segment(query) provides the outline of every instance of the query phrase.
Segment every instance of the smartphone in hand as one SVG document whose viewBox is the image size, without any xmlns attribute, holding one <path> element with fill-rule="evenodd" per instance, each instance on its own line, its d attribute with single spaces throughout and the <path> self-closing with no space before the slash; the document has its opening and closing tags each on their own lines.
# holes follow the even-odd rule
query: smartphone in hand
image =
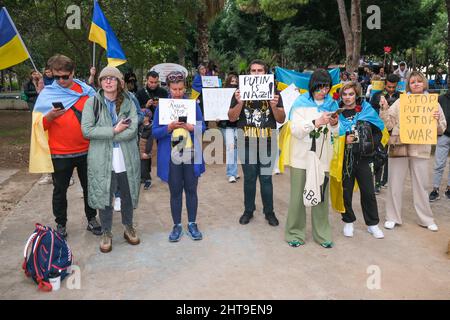
<svg viewBox="0 0 450 320">
<path fill-rule="evenodd" d="M 63 104 L 60 102 L 53 102 L 52 104 L 54 108 L 61 110 L 65 109 Z"/>
<path fill-rule="evenodd" d="M 187 116 L 179 116 L 178 119 L 179 122 L 187 123 Z"/>
<path fill-rule="evenodd" d="M 123 120 L 122 123 L 126 124 L 130 124 L 131 123 L 131 119 L 129 118 L 127 118 Z"/>
<path fill-rule="evenodd" d="M 331 117 L 335 117 L 340 114 L 345 110 L 344 108 L 340 108 L 338 109 L 333 113 L 332 113 Z"/>
</svg>

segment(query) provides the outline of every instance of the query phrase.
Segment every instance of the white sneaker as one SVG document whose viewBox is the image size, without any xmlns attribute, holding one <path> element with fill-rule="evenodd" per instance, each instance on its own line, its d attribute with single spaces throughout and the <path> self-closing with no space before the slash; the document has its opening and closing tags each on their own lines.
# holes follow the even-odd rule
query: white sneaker
<svg viewBox="0 0 450 320">
<path fill-rule="evenodd" d="M 277 168 L 276 167 L 273 171 L 274 174 L 277 175 L 281 174 L 280 170 Z"/>
<path fill-rule="evenodd" d="M 384 237 L 384 235 L 382 231 L 378 226 L 379 225 L 374 225 L 376 226 L 369 226 L 368 228 L 368 232 L 372 234 L 376 239 L 383 239 Z"/>
<path fill-rule="evenodd" d="M 429 228 L 427 229 L 434 232 L 438 231 L 438 226 L 435 224 L 431 224 L 433 225 L 430 225 L 426 228 Z"/>
<path fill-rule="evenodd" d="M 121 211 L 121 200 L 118 196 L 116 199 L 115 197 L 114 204 L 114 211 L 119 211 L 117 212 Z"/>
<path fill-rule="evenodd" d="M 349 237 L 353 237 L 353 233 L 354 229 L 353 227 L 353 223 L 345 223 L 343 231 L 344 235 L 344 236 Z"/>
<path fill-rule="evenodd" d="M 229 183 L 236 183 L 237 182 L 235 177 L 234 176 L 230 176 L 228 180 Z"/>
<path fill-rule="evenodd" d="M 38 185 L 42 185 L 51 184 L 53 183 L 52 176 L 51 174 L 43 174 L 38 182 Z"/>
<path fill-rule="evenodd" d="M 73 177 L 71 177 L 69 182 L 69 186 L 72 186 L 74 184 L 74 180 Z"/>
<path fill-rule="evenodd" d="M 237 175 L 235 176 L 236 180 L 240 179 L 240 177 L 241 176 Z"/>
<path fill-rule="evenodd" d="M 394 229 L 394 228 L 396 224 L 395 222 L 391 221 L 386 221 L 384 225 L 384 228 L 391 230 Z"/>
</svg>

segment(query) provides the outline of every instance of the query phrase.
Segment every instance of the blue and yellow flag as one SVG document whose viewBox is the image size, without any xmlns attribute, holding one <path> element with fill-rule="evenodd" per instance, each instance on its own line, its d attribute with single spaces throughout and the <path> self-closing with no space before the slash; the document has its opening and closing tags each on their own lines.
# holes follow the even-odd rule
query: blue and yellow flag
<svg viewBox="0 0 450 320">
<path fill-rule="evenodd" d="M 0 10 L 0 70 L 5 69 L 20 63 L 29 58 L 29 54 L 27 49 L 24 44 L 16 28 L 5 7 Z"/>
<path fill-rule="evenodd" d="M 275 67 L 275 76 L 278 83 L 277 89 L 281 91 L 288 87 L 290 84 L 294 83 L 297 88 L 299 88 L 299 92 L 302 94 L 308 91 L 308 87 L 309 83 L 312 73 L 302 73 L 278 67 Z M 338 67 L 334 69 L 328 70 L 332 80 L 332 89 L 330 90 L 330 94 L 333 95 L 333 93 L 343 85 L 340 82 L 340 71 Z"/>
<path fill-rule="evenodd" d="M 330 166 L 330 197 L 332 206 L 337 212 L 341 213 L 345 212 L 343 193 L 342 178 L 344 157 L 346 133 L 350 131 L 353 125 L 356 125 L 357 121 L 367 121 L 379 128 L 382 133 L 382 138 L 381 142 L 384 147 L 389 139 L 389 135 L 388 131 L 380 117 L 368 102 L 364 101 L 362 105 L 362 110 L 351 120 L 346 119 L 341 113 L 339 116 L 339 136 L 333 140 L 333 157 Z"/>
<path fill-rule="evenodd" d="M 127 60 L 118 40 L 114 32 L 109 24 L 100 7 L 97 1 L 94 1 L 94 6 L 93 17 L 90 31 L 89 36 L 89 40 L 93 42 L 98 43 L 101 47 L 105 48 L 107 52 L 108 66 L 112 66 L 116 67 L 122 64 L 126 63 Z"/>
</svg>

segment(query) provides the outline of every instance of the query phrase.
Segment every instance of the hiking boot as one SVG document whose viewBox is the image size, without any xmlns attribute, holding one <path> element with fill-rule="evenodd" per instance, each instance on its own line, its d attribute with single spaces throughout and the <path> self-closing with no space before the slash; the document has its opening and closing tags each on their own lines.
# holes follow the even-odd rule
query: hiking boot
<svg viewBox="0 0 450 320">
<path fill-rule="evenodd" d="M 240 217 L 239 222 L 240 224 L 244 225 L 248 224 L 253 217 L 253 213 L 248 213 L 244 212 L 244 214 Z"/>
<path fill-rule="evenodd" d="M 434 188 L 432 192 L 430 193 L 429 197 L 429 201 L 432 202 L 433 202 L 440 199 L 439 193 L 439 189 L 438 188 Z"/>
<path fill-rule="evenodd" d="M 202 240 L 202 234 L 198 229 L 198 227 L 196 223 L 194 222 L 192 222 L 188 224 L 188 234 L 191 238 L 193 240 Z"/>
<path fill-rule="evenodd" d="M 144 190 L 148 190 L 151 186 L 152 185 L 152 181 L 150 180 L 146 180 L 144 183 Z"/>
<path fill-rule="evenodd" d="M 137 235 L 136 233 L 136 229 L 132 226 L 127 226 L 129 225 L 125 226 L 124 237 L 127 242 L 132 245 L 136 245 L 140 244 L 140 240 Z"/>
<path fill-rule="evenodd" d="M 103 253 L 109 253 L 112 249 L 112 233 L 110 232 L 104 232 L 102 235 L 100 245 L 100 251 Z"/>
<path fill-rule="evenodd" d="M 172 242 L 178 242 L 181 238 L 183 233 L 181 224 L 176 224 L 178 225 L 174 225 L 173 229 L 169 236 L 169 241 Z"/>
<path fill-rule="evenodd" d="M 66 227 L 60 224 L 57 225 L 57 230 L 56 230 L 64 239 L 67 238 L 68 234 L 67 235 Z"/>
<path fill-rule="evenodd" d="M 279 222 L 274 213 L 269 213 L 271 214 L 266 214 L 265 217 L 269 224 L 269 225 L 274 226 L 278 226 L 279 224 Z"/>
<path fill-rule="evenodd" d="M 99 236 L 102 235 L 102 229 L 96 218 L 95 217 L 90 220 L 89 221 L 87 226 L 87 230 L 91 232 L 95 235 Z"/>
</svg>

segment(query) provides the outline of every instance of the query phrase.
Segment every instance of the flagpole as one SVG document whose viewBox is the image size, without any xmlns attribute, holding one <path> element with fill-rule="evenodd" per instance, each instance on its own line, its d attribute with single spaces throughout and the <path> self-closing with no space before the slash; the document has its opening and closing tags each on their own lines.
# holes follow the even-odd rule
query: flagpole
<svg viewBox="0 0 450 320">
<path fill-rule="evenodd" d="M 8 18 L 8 19 L 13 27 L 18 37 L 26 51 L 32 64 L 35 71 L 39 72 L 35 65 L 34 61 L 31 56 L 22 38 L 15 25 L 10 16 L 8 11 L 7 11 L 6 7 L 3 7 L 6 13 L 6 15 Z"/>
<path fill-rule="evenodd" d="M 93 44 L 93 62 L 92 66 L 95 67 L 95 56 L 96 46 L 94 41 Z"/>
</svg>

